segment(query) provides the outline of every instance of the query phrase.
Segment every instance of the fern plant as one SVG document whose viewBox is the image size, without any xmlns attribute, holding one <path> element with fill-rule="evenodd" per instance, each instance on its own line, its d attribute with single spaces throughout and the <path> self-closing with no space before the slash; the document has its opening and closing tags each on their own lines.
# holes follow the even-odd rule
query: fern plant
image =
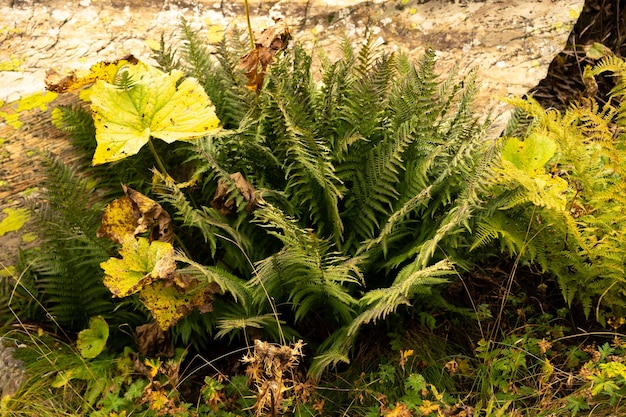
<svg viewBox="0 0 626 417">
<path fill-rule="evenodd" d="M 215 106 L 224 130 L 182 146 L 182 152 L 171 158 L 194 170 L 181 182 L 152 171 L 141 157 L 122 161 L 152 174 L 153 194 L 173 216 L 180 251 L 177 263 L 189 265 L 181 271 L 203 282 L 217 283 L 223 293 L 214 297 L 212 319 L 202 322 L 219 330 L 216 336 L 257 334 L 261 325 L 274 337 L 301 334 L 318 354 L 310 371 L 316 377 L 328 366 L 348 359 L 361 327 L 382 319 L 406 305 L 446 307 L 436 290 L 455 270 L 455 262 L 465 257 L 457 252 L 469 246 L 465 232 L 479 199 L 479 190 L 493 154 L 492 145 L 483 139 L 490 120 L 481 121 L 471 112 L 476 83 L 474 73 L 457 80 L 453 72 L 443 81 L 434 73 L 435 53 L 429 50 L 416 65 L 404 54 L 385 54 L 369 40 L 357 51 L 345 40 L 342 46 L 343 56 L 336 63 L 323 58 L 319 82 L 314 78 L 313 57 L 297 44 L 276 57 L 266 74 L 264 85 L 255 92 L 249 90 L 238 64 L 242 43 L 236 39 L 211 47 L 202 45 L 196 34 L 182 21 L 183 47 L 177 52 L 163 45 L 155 54 L 165 69 L 179 68 L 200 81 Z M 189 339 L 191 330 L 200 328 L 185 320 L 175 332 Z M 72 129 L 71 118 L 65 117 L 66 129 Z M 116 162 L 114 172 L 123 166 Z"/>
<path fill-rule="evenodd" d="M 39 308 L 16 308 L 15 313 L 21 320 L 39 318 L 44 314 L 65 330 L 81 330 L 92 316 L 101 315 L 110 318 L 117 323 L 140 321 L 143 315 L 130 303 L 130 309 L 120 308 L 120 303 L 113 301 L 107 289 L 102 283 L 100 264 L 111 255 L 113 248 L 110 243 L 96 237 L 103 206 L 97 199 L 93 181 L 80 176 L 77 171 L 53 156 L 44 154 L 42 158 L 46 169 L 42 187 L 42 195 L 32 202 L 33 216 L 41 243 L 37 248 L 25 252 L 20 263 L 21 273 L 17 294 L 21 294 L 23 288 L 32 299 L 26 306 L 35 305 Z"/>
<path fill-rule="evenodd" d="M 225 40 L 218 48 L 218 61 L 210 63 L 207 49 L 198 47 L 197 37 L 183 24 L 184 47 L 181 66 L 191 74 L 203 74 L 208 95 L 215 99 L 216 112 L 230 129 L 221 135 L 196 141 L 193 153 L 203 189 L 184 191 L 166 183 L 159 193 L 178 213 L 182 229 L 196 229 L 209 246 L 203 262 L 222 264 L 227 259 L 237 259 L 237 271 L 245 280 L 259 318 L 273 312 L 295 329 L 327 327 L 319 333 L 333 336 L 307 340 L 314 345 L 325 342 L 313 372 L 318 374 L 328 365 L 347 359 L 360 326 L 383 318 L 427 294 L 432 300 L 432 289 L 445 281 L 445 276 L 453 273 L 456 248 L 466 244 L 462 232 L 478 201 L 477 194 L 492 146 L 483 140 L 489 121 L 480 121 L 471 111 L 475 87 L 474 73 L 460 81 L 452 74 L 441 82 L 434 72 L 435 54 L 429 50 L 416 66 L 403 54 L 384 54 L 369 40 L 358 52 L 345 40 L 342 46 L 343 57 L 335 62 L 323 58 L 320 81 L 314 80 L 311 56 L 298 45 L 278 58 L 267 75 L 263 87 L 256 97 L 246 93 L 231 95 L 222 92 L 225 84 L 230 92 L 244 89 L 232 56 L 237 52 L 225 47 Z M 251 214 L 247 210 L 243 194 L 228 176 L 237 171 L 258 191 L 258 208 Z M 225 217 L 202 201 L 211 201 L 220 182 L 227 184 L 227 196 L 237 210 Z M 245 109 L 235 117 L 227 112 Z M 228 328 L 222 327 L 219 334 L 227 334 Z M 252 320 L 249 307 L 245 319 Z"/>
<path fill-rule="evenodd" d="M 626 65 L 622 59 L 611 57 L 603 60 L 595 67 L 584 72 L 590 76 L 609 71 L 615 73 L 617 83 L 612 93 L 613 102 L 601 107 L 594 100 L 583 99 L 563 113 L 553 110 L 545 110 L 532 98 L 511 100 L 520 110 L 520 114 L 510 131 L 516 130 L 521 140 L 513 136 L 505 139 L 501 159 L 490 181 L 493 198 L 478 222 L 474 247 L 478 247 L 498 237 L 509 253 L 519 254 L 522 258 L 540 265 L 545 272 L 556 276 L 564 297 L 568 303 L 580 303 L 586 316 L 592 315 L 601 322 L 614 315 L 620 317 L 626 312 L 624 277 L 625 265 L 624 247 L 625 219 L 622 208 L 626 202 L 623 122 L 626 109 L 623 104 L 624 90 L 623 76 L 626 72 Z"/>
</svg>

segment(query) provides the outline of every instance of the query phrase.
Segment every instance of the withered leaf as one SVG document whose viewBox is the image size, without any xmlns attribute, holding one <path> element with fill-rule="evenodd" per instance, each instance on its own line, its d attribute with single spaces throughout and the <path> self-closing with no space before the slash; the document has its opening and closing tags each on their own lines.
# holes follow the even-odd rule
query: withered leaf
<svg viewBox="0 0 626 417">
<path fill-rule="evenodd" d="M 150 240 L 157 240 L 169 243 L 173 241 L 174 236 L 171 224 L 171 217 L 158 203 L 137 191 L 123 185 L 124 191 L 133 203 L 133 207 L 140 215 L 137 221 L 137 227 L 135 234 L 143 233 L 151 229 Z"/>
<path fill-rule="evenodd" d="M 159 327 L 158 322 L 152 322 L 141 326 L 137 326 L 135 331 L 139 351 L 142 355 L 150 357 L 155 357 L 159 356 L 172 357 L 174 354 L 173 346 L 169 332 L 165 331 Z"/>
<path fill-rule="evenodd" d="M 272 64 L 274 57 L 277 52 L 285 49 L 291 36 L 288 26 L 284 21 L 279 20 L 276 24 L 263 30 L 263 31 L 255 40 L 255 47 L 240 59 L 240 67 L 245 73 L 248 79 L 247 87 L 254 91 L 259 92 L 262 87 L 265 74 L 268 66 Z"/>
<path fill-rule="evenodd" d="M 135 64 L 139 61 L 132 55 L 128 55 L 112 62 L 99 62 L 91 66 L 89 71 L 81 73 L 80 71 L 72 71 L 66 74 L 62 74 L 53 69 L 47 70 L 44 82 L 47 90 L 59 93 L 63 93 L 81 88 L 92 84 L 98 80 L 112 81 L 119 68 L 129 64 Z"/>
<path fill-rule="evenodd" d="M 97 236 L 103 238 L 107 238 L 113 241 L 121 244 L 126 236 L 133 235 L 137 226 L 137 220 L 135 216 L 132 202 L 126 195 L 113 201 L 107 205 L 104 212 L 101 225 L 97 232 Z"/>
<path fill-rule="evenodd" d="M 172 243 L 174 238 L 170 215 L 156 202 L 143 194 L 122 184 L 126 196 L 115 200 L 108 205 L 103 216 L 101 227 L 97 230 L 97 236 L 109 239 L 118 243 L 122 243 L 127 235 L 135 236 L 150 231 L 149 241 L 157 240 L 168 243 Z"/>
<path fill-rule="evenodd" d="M 229 197 L 228 193 L 229 189 L 229 184 L 225 181 L 220 181 L 211 202 L 212 207 L 219 210 L 222 215 L 229 215 L 234 213 L 236 209 L 234 199 Z M 248 182 L 240 172 L 237 172 L 229 175 L 238 190 L 244 198 L 246 202 L 245 208 L 248 213 L 252 212 L 257 206 L 256 191 L 253 185 Z"/>
</svg>

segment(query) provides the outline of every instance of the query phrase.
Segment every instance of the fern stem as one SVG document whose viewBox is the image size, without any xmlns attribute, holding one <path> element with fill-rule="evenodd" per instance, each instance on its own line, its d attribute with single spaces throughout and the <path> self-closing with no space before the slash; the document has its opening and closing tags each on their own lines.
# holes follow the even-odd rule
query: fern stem
<svg viewBox="0 0 626 417">
<path fill-rule="evenodd" d="M 248 32 L 250 41 L 250 45 L 251 49 L 255 48 L 254 38 L 250 19 L 248 0 L 244 0 L 244 4 L 247 23 Z"/>
<path fill-rule="evenodd" d="M 148 140 L 149 147 L 155 159 L 158 168 L 161 173 L 161 174 L 167 178 L 172 178 L 168 173 L 164 165 L 158 155 L 155 148 L 151 137 Z"/>
</svg>

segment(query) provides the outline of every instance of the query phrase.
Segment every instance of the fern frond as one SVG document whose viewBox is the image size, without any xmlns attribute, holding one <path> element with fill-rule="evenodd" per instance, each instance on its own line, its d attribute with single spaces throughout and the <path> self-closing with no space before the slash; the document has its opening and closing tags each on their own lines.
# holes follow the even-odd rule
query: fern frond
<svg viewBox="0 0 626 417">
<path fill-rule="evenodd" d="M 264 315 L 248 317 L 226 318 L 222 318 L 218 320 L 217 328 L 220 330 L 214 335 L 218 340 L 228 335 L 232 337 L 234 333 L 241 332 L 245 332 L 251 329 L 264 329 L 264 330 L 276 328 L 276 317 L 272 314 L 269 313 Z M 281 328 L 286 328 L 287 324 L 284 320 L 278 322 Z M 219 316 L 225 316 L 222 311 Z M 280 333 L 276 332 L 275 337 Z"/>
<path fill-rule="evenodd" d="M 246 87 L 247 81 L 244 73 L 239 67 L 238 57 L 243 56 L 245 48 L 240 41 L 241 34 L 235 32 L 232 43 L 224 37 L 216 46 L 215 57 L 217 65 L 213 72 L 207 74 L 205 90 L 216 107 L 216 112 L 224 128 L 234 129 L 240 126 L 241 121 L 248 115 L 255 112 L 255 93 Z"/>
<path fill-rule="evenodd" d="M 500 212 L 497 212 L 481 219 L 477 224 L 472 237 L 473 241 L 469 251 L 473 251 L 494 241 L 500 238 L 501 249 L 510 254 L 520 254 L 528 244 L 528 226 L 518 224 Z M 532 251 L 527 250 L 525 255 L 532 259 Z"/>
<path fill-rule="evenodd" d="M 251 249 L 251 243 L 247 236 L 237 231 L 230 223 L 228 219 L 215 208 L 207 207 L 196 208 L 189 201 L 178 185 L 168 178 L 155 171 L 155 192 L 159 195 L 160 199 L 175 208 L 183 226 L 196 228 L 200 231 L 205 242 L 209 244 L 211 251 L 211 256 L 215 256 L 218 247 L 233 246 L 233 251 L 239 255 L 235 258 L 240 260 L 239 266 L 246 271 L 249 266 L 246 257 Z M 228 177 L 229 182 L 233 181 Z"/>
<path fill-rule="evenodd" d="M 170 72 L 174 69 L 178 69 L 180 65 L 176 52 L 171 45 L 166 45 L 166 44 L 163 32 L 160 37 L 159 48 L 158 50 L 153 50 L 152 58 L 157 62 L 158 66 L 162 71 L 166 72 Z"/>
<path fill-rule="evenodd" d="M 396 60 L 394 55 L 384 56 L 374 61 L 369 58 L 371 52 L 365 44 L 359 54 L 359 61 L 351 77 L 347 79 L 348 85 L 345 100 L 342 107 L 335 109 L 345 121 L 365 138 L 369 138 L 375 135 L 380 135 L 380 131 L 385 125 L 384 119 L 386 115 L 387 103 L 389 98 L 390 82 L 396 75 Z"/>
<path fill-rule="evenodd" d="M 95 127 L 91 112 L 84 107 L 77 105 L 71 106 L 58 106 L 53 109 L 51 113 L 51 123 L 58 129 L 68 134 L 75 146 L 82 151 L 85 159 L 90 159 L 96 147 L 95 132 Z"/>
<path fill-rule="evenodd" d="M 185 70 L 187 74 L 194 77 L 202 84 L 206 84 L 206 77 L 213 72 L 214 67 L 210 52 L 207 48 L 197 32 L 193 30 L 185 18 L 181 17 L 180 27 L 182 31 L 182 45 L 180 53 L 185 66 Z"/>
<path fill-rule="evenodd" d="M 390 287 L 377 289 L 368 291 L 360 300 L 363 311 L 354 319 L 347 331 L 348 336 L 355 334 L 362 325 L 382 319 L 394 312 L 402 305 L 409 305 L 411 300 L 417 293 L 428 293 L 432 286 L 448 282 L 444 277 L 453 273 L 453 267 L 449 261 L 445 260 L 425 268 L 421 268 L 416 264 L 411 264 L 402 269 Z"/>
<path fill-rule="evenodd" d="M 319 352 L 314 358 L 308 370 L 308 376 L 315 380 L 319 380 L 323 373 L 331 367 L 336 366 L 341 363 L 348 364 L 350 363 L 349 355 L 354 345 L 356 334 L 348 335 L 348 325 L 337 330 L 319 347 Z"/>
<path fill-rule="evenodd" d="M 250 303 L 251 295 L 247 289 L 244 281 L 238 277 L 217 266 L 208 266 L 202 265 L 192 260 L 183 253 L 178 251 L 175 256 L 175 260 L 186 264 L 187 266 L 179 269 L 179 272 L 184 275 L 188 275 L 199 280 L 200 282 L 209 284 L 214 283 L 218 285 L 223 293 L 227 293 L 232 296 L 235 301 L 245 306 Z"/>
<path fill-rule="evenodd" d="M 615 85 L 609 93 L 612 97 L 623 98 L 626 94 L 626 83 L 623 78 L 626 74 L 626 61 L 621 57 L 614 55 L 610 55 L 605 57 L 590 70 L 590 75 L 595 76 L 608 72 L 614 73 L 615 77 Z M 620 104 L 620 107 L 623 111 L 623 100 Z"/>
<path fill-rule="evenodd" d="M 36 281 L 36 276 L 32 271 L 32 262 L 29 255 L 29 251 L 20 251 L 18 253 L 18 259 L 14 269 L 6 266 L 0 262 L 0 329 L 15 322 L 16 316 L 22 321 L 35 320 L 41 320 L 45 317 L 45 313 L 41 307 L 40 300 L 42 300 L 42 296 L 39 292 Z"/>
<path fill-rule="evenodd" d="M 124 67 L 120 68 L 116 74 L 113 81 L 113 85 L 119 90 L 128 91 L 133 89 L 137 84 L 137 83 L 130 74 L 125 65 Z"/>
<path fill-rule="evenodd" d="M 112 246 L 110 242 L 96 238 L 96 231 L 99 225 L 102 207 L 91 202 L 92 192 L 88 185 L 88 180 L 80 177 L 77 172 L 57 159 L 43 155 L 43 159 L 46 169 L 46 177 L 42 184 L 45 188 L 44 198 L 34 206 L 35 217 L 42 243 L 38 254 L 32 259 L 32 273 L 36 275 L 35 282 L 45 307 L 58 323 L 69 328 L 82 328 L 91 316 L 100 315 L 109 316 L 113 311 L 114 306 L 107 288 L 103 285 L 100 263 L 108 259 Z"/>
<path fill-rule="evenodd" d="M 182 46 L 180 53 L 181 61 L 178 65 L 183 67 L 187 75 L 195 77 L 202 84 L 216 109 L 216 113 L 223 127 L 229 129 L 236 128 L 238 124 L 253 107 L 255 98 L 253 92 L 246 88 L 246 76 L 239 68 L 238 57 L 243 55 L 244 48 L 240 40 L 241 35 L 237 32 L 229 38 L 224 37 L 218 44 L 211 48 L 207 48 L 198 33 L 192 29 L 188 22 L 181 18 Z"/>
<path fill-rule="evenodd" d="M 255 212 L 258 221 L 262 223 L 269 233 L 275 236 L 283 242 L 284 246 L 279 252 L 259 262 L 256 268 L 256 275 L 251 282 L 252 286 L 262 285 L 269 294 L 285 294 L 295 310 L 296 322 L 304 319 L 310 311 L 324 309 L 340 323 L 348 322 L 352 318 L 353 308 L 356 304 L 356 300 L 351 294 L 350 288 L 363 284 L 358 258 L 347 258 L 331 250 L 332 245 L 327 241 L 318 238 L 312 230 L 300 227 L 295 219 L 289 218 L 276 208 L 268 205 Z M 266 301 L 266 295 L 258 291 L 256 301 L 260 303 Z"/>
<path fill-rule="evenodd" d="M 309 117 L 311 111 L 308 105 L 312 99 L 312 84 L 309 73 L 310 60 L 303 57 L 304 52 L 300 49 L 296 49 L 293 62 L 299 65 L 296 69 L 288 69 L 299 73 L 286 77 L 280 75 L 288 72 L 287 66 L 294 65 L 290 59 L 282 59 L 276 63 L 267 83 L 266 93 L 272 101 L 266 108 L 264 116 L 271 125 L 271 135 L 268 139 L 282 157 L 284 161 L 285 176 L 288 180 L 284 190 L 292 194 L 300 206 L 305 209 L 304 215 L 311 219 L 320 233 L 330 236 L 337 242 L 341 241 L 343 226 L 338 209 L 338 202 L 343 194 L 343 185 L 335 173 L 330 151 L 323 138 L 317 138 Z"/>
<path fill-rule="evenodd" d="M 350 232 L 348 239 L 354 239 L 358 242 L 363 240 L 372 238 L 379 227 L 379 223 L 391 210 L 399 196 L 397 189 L 403 172 L 403 154 L 414 138 L 401 131 L 395 136 L 389 138 L 371 150 L 359 161 L 355 160 L 351 182 L 351 192 L 345 202 L 345 209 L 346 227 Z M 346 176 L 346 171 L 342 170 L 343 175 Z"/>
</svg>

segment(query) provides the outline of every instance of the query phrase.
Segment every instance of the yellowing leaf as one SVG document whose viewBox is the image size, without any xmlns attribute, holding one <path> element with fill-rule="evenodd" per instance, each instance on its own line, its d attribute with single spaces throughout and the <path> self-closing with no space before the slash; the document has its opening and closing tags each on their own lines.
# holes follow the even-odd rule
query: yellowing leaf
<svg viewBox="0 0 626 417">
<path fill-rule="evenodd" d="M 105 320 L 100 316 L 96 317 L 92 317 L 89 322 L 89 327 L 79 332 L 77 340 L 77 347 L 82 357 L 90 359 L 96 357 L 104 350 L 109 334 L 109 327 Z"/>
<path fill-rule="evenodd" d="M 5 208 L 2 212 L 6 214 L 6 217 L 0 221 L 0 236 L 3 236 L 7 233 L 19 230 L 23 227 L 25 223 L 29 220 L 30 216 L 29 210 L 25 208 Z"/>
<path fill-rule="evenodd" d="M 166 330 L 197 308 L 202 312 L 206 312 L 211 311 L 212 294 L 219 292 L 219 286 L 213 284 L 200 290 L 196 288 L 193 292 L 187 293 L 182 292 L 174 286 L 169 286 L 165 283 L 161 281 L 157 281 L 143 288 L 140 294 L 140 298 L 143 303 L 149 310 L 161 329 Z"/>
<path fill-rule="evenodd" d="M 118 243 L 122 243 L 127 236 L 133 236 L 136 228 L 136 217 L 134 213 L 132 202 L 128 196 L 124 196 L 113 201 L 107 205 L 104 212 L 101 225 L 97 232 L 97 237 L 107 238 Z"/>
<path fill-rule="evenodd" d="M 502 153 L 502 159 L 511 162 L 516 168 L 526 172 L 532 174 L 539 170 L 543 170 L 544 165 L 550 160 L 555 153 L 557 148 L 555 141 L 544 135 L 538 133 L 534 133 L 526 137 L 523 142 L 516 138 L 509 138 L 505 144 Z"/>
<path fill-rule="evenodd" d="M 106 208 L 103 217 L 101 226 L 97 232 L 97 236 L 107 238 L 115 242 L 122 243 L 128 234 L 134 236 L 150 231 L 150 241 L 155 240 L 171 243 L 174 239 L 170 215 L 156 202 L 143 194 L 126 186 L 121 185 L 126 195 L 111 202 Z"/>
<path fill-rule="evenodd" d="M 145 286 L 157 279 L 168 279 L 174 275 L 176 267 L 174 259 L 174 247 L 169 243 L 158 241 L 149 242 L 146 238 L 134 238 L 128 235 L 119 252 L 123 259 L 112 258 L 100 264 L 105 273 L 104 283 L 116 297 L 124 297 L 139 291 Z"/>
<path fill-rule="evenodd" d="M 594 60 L 598 60 L 603 58 L 606 56 L 612 56 L 612 50 L 601 43 L 595 42 L 593 44 L 585 46 L 584 49 L 587 57 Z"/>
<path fill-rule="evenodd" d="M 175 70 L 170 73 L 164 73 L 141 62 L 136 65 L 130 65 L 124 68 L 126 78 L 132 82 L 125 86 L 118 86 L 99 79 L 92 88 L 91 97 L 96 133 L 97 147 L 92 161 L 93 165 L 119 160 L 137 153 L 148 141 L 152 137 L 161 139 L 169 143 L 179 140 L 187 140 L 201 137 L 218 128 L 219 121 L 215 113 L 215 109 L 204 90 L 194 78 L 188 78 L 178 84 L 183 75 L 181 71 Z"/>
<path fill-rule="evenodd" d="M 549 175 L 544 165 L 556 154 L 557 145 L 554 140 L 540 133 L 532 133 L 522 141 L 516 138 L 509 138 L 502 149 L 502 174 L 523 187 L 527 190 L 526 197 L 536 205 L 564 211 L 566 204 L 566 198 L 565 193 L 569 184 L 562 177 Z M 504 205 L 503 209 L 510 208 Z M 515 200 L 511 204 L 516 204 Z"/>
<path fill-rule="evenodd" d="M 112 62 L 99 62 L 91 66 L 88 71 L 74 71 L 64 74 L 59 73 L 53 69 L 47 70 L 45 79 L 46 89 L 53 92 L 62 93 L 78 89 L 92 84 L 98 80 L 103 80 L 109 82 L 113 82 L 120 68 L 124 67 L 130 64 L 136 64 L 138 61 L 134 56 L 130 55 L 119 60 Z"/>
<path fill-rule="evenodd" d="M 422 404 L 422 405 L 419 406 L 419 410 L 422 414 L 423 415 L 427 415 L 436 412 L 440 410 L 440 406 L 436 403 L 428 400 L 424 400 Z"/>
<path fill-rule="evenodd" d="M 411 417 L 412 414 L 404 403 L 396 403 L 396 405 L 394 409 L 389 412 L 384 414 L 385 417 Z"/>
<path fill-rule="evenodd" d="M 161 360 L 158 358 L 150 359 L 152 358 L 146 358 L 144 361 L 145 365 L 149 368 L 149 372 L 148 375 L 151 379 L 155 377 L 157 374 L 162 364 Z"/>
</svg>

